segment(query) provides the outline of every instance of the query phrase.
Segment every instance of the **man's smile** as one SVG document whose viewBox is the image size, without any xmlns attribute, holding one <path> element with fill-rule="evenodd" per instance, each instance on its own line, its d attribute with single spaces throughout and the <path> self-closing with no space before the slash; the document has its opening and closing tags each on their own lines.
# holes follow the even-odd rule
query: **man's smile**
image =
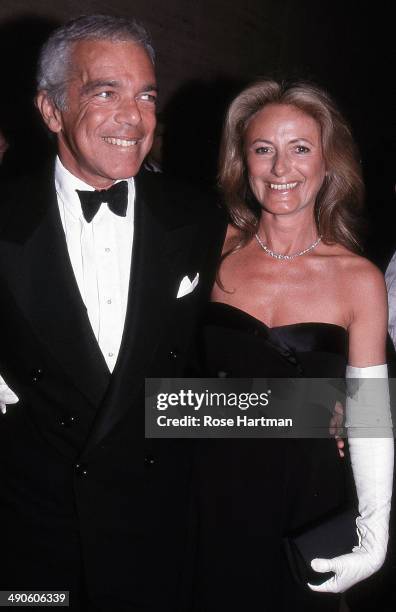
<svg viewBox="0 0 396 612">
<path fill-rule="evenodd" d="M 114 145 L 124 147 L 129 147 L 137 145 L 140 141 L 142 139 L 123 139 L 111 137 L 102 137 L 102 140 L 111 145 Z"/>
</svg>

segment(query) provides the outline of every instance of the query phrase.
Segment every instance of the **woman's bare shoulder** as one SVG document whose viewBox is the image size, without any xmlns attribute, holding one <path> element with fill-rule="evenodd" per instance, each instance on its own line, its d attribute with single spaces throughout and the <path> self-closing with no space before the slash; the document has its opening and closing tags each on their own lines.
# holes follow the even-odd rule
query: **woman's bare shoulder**
<svg viewBox="0 0 396 612">
<path fill-rule="evenodd" d="M 349 252 L 342 263 L 343 272 L 340 275 L 340 280 L 343 280 L 346 298 L 349 302 L 355 314 L 358 313 L 365 313 L 371 317 L 386 317 L 387 307 L 387 295 L 385 281 L 383 274 L 373 263 L 364 257 Z"/>
<path fill-rule="evenodd" d="M 386 310 L 387 298 L 385 282 L 383 274 L 373 263 L 363 256 L 355 253 L 340 245 L 329 246 L 327 253 L 331 263 L 331 273 L 329 275 L 337 285 L 338 290 L 343 297 L 343 301 L 354 319 L 355 313 L 368 312 L 374 313 L 376 309 L 382 311 Z"/>
<path fill-rule="evenodd" d="M 374 290 L 385 287 L 384 275 L 377 266 L 365 257 L 353 253 L 349 253 L 345 257 L 344 265 L 346 273 L 356 286 L 371 288 Z"/>
<path fill-rule="evenodd" d="M 328 250 L 328 254 L 334 256 L 332 259 L 338 273 L 348 282 L 353 281 L 353 285 L 358 286 L 363 285 L 384 286 L 384 278 L 383 274 L 375 264 L 363 256 L 355 253 L 340 245 L 331 245 Z"/>
</svg>

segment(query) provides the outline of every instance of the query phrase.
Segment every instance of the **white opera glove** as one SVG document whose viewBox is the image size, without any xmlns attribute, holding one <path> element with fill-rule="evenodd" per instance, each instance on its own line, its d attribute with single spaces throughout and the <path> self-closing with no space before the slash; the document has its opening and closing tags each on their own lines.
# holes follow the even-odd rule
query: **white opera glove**
<svg viewBox="0 0 396 612">
<path fill-rule="evenodd" d="M 359 515 L 356 520 L 358 539 L 358 545 L 353 548 L 352 552 L 330 559 L 314 559 L 310 564 L 316 572 L 335 572 L 334 576 L 320 585 L 309 585 L 312 590 L 331 593 L 341 593 L 375 573 L 384 563 L 387 547 L 393 476 L 394 444 L 387 378 L 387 365 L 362 368 L 347 367 L 346 378 L 372 379 L 349 382 L 358 385 L 351 398 L 348 392 L 346 404 L 346 423 L 352 468 L 357 492 L 359 507 Z"/>
<path fill-rule="evenodd" d="M 7 404 L 13 404 L 18 403 L 19 399 L 15 393 L 10 389 L 0 374 L 0 412 L 5 414 L 7 409 Z"/>
</svg>

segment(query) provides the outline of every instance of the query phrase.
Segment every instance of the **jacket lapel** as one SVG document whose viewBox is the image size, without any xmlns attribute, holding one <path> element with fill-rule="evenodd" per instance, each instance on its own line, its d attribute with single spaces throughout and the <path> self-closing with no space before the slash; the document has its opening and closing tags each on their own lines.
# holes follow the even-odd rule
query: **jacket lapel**
<svg viewBox="0 0 396 612">
<path fill-rule="evenodd" d="M 69 258 L 63 230 L 58 210 L 53 176 L 51 172 L 35 185 L 33 191 L 30 185 L 15 203 L 15 212 L 22 207 L 25 215 L 15 215 L 0 234 L 0 240 L 7 244 L 9 251 L 8 283 L 16 299 L 18 305 L 31 324 L 35 332 L 64 370 L 73 383 L 94 405 L 98 405 L 105 394 L 110 377 L 108 369 L 90 325 L 85 306 L 81 298 Z"/>
<path fill-rule="evenodd" d="M 194 224 L 181 225 L 163 222 L 153 206 L 153 198 L 157 206 L 164 205 L 164 194 L 150 193 L 141 177 L 136 180 L 135 222 L 133 252 L 127 314 L 119 356 L 107 394 L 98 413 L 84 452 L 84 458 L 122 418 L 127 410 L 131 408 L 137 396 L 141 396 L 145 376 L 149 370 L 150 363 L 160 340 L 167 327 L 167 319 L 171 315 L 179 279 L 175 271 L 176 262 L 181 259 L 182 269 L 186 269 L 185 255 L 191 242 Z"/>
</svg>

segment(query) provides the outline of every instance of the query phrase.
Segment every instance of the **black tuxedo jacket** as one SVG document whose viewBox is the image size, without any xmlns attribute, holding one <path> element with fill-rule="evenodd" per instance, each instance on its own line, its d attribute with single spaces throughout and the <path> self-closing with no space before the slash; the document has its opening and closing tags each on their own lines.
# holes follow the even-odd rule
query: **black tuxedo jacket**
<svg viewBox="0 0 396 612">
<path fill-rule="evenodd" d="M 135 226 L 128 304 L 122 344 L 114 373 L 110 374 L 94 336 L 71 267 L 57 205 L 52 171 L 20 183 L 4 190 L 0 205 L 0 372 L 21 400 L 0 417 L 0 510 L 1 554 L 0 589 L 70 590 L 73 609 L 90 609 L 83 602 L 86 595 L 97 610 L 177 610 L 180 586 L 189 553 L 190 443 L 182 440 L 144 440 L 144 377 L 182 376 L 197 317 L 210 292 L 224 234 L 223 215 L 209 201 L 198 196 L 193 190 L 170 184 L 160 175 L 143 174 L 136 179 Z M 177 290 L 184 275 L 193 279 L 198 271 L 201 279 L 195 291 L 177 300 Z"/>
</svg>

